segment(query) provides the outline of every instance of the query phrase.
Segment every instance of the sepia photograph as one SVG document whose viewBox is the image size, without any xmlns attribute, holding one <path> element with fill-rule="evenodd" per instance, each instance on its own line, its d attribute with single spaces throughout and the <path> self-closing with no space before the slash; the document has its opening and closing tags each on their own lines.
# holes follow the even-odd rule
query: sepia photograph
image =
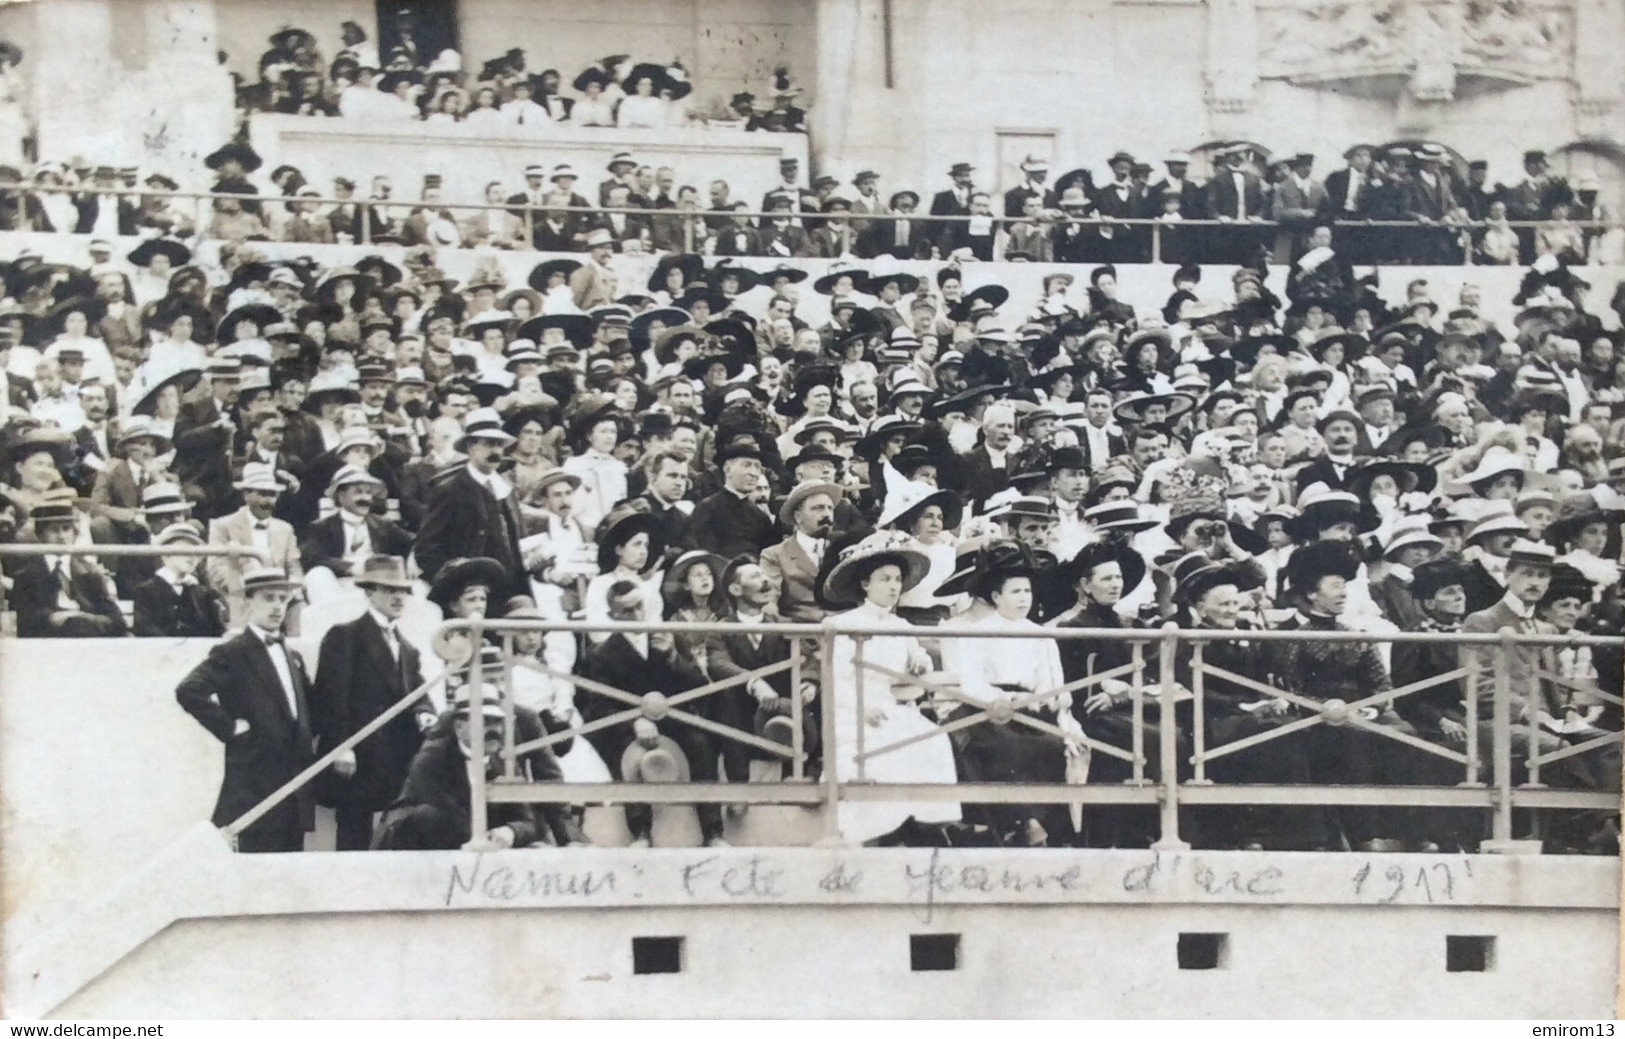
<svg viewBox="0 0 1625 1039">
<path fill-rule="evenodd" d="M 1101 1022 L 1508 1021 L 1602 1039 L 1618 1015 L 1625 640 L 1625 0 L 0 0 L 0 1008 L 9 1021 L 172 1023 L 481 1021 L 1090 1019 Z"/>
</svg>

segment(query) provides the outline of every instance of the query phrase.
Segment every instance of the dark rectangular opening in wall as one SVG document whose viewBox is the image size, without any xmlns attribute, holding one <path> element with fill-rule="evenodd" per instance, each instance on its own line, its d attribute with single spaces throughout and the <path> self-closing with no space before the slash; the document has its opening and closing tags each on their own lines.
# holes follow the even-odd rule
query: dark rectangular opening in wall
<svg viewBox="0 0 1625 1039">
<path fill-rule="evenodd" d="M 632 942 L 633 975 L 680 973 L 683 968 L 684 938 L 679 936 L 652 936 L 648 937 L 633 937 Z"/>
<path fill-rule="evenodd" d="M 1226 968 L 1228 961 L 1228 935 L 1223 933 L 1180 933 L 1178 937 L 1177 950 L 1178 969 L 1183 970 L 1214 970 Z"/>
<path fill-rule="evenodd" d="M 912 971 L 957 971 L 959 963 L 960 934 L 917 934 L 910 936 L 910 963 Z"/>
<path fill-rule="evenodd" d="M 1446 940 L 1446 972 L 1487 972 L 1494 969 L 1496 940 L 1494 936 L 1472 935 L 1447 935 Z"/>
</svg>

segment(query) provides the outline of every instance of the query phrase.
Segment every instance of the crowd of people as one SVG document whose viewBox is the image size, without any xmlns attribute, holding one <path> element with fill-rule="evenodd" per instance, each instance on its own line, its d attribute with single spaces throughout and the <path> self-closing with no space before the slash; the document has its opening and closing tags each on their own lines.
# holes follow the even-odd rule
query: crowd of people
<svg viewBox="0 0 1625 1039">
<path fill-rule="evenodd" d="M 464 640 L 427 647 L 402 634 L 402 617 L 725 621 L 742 626 L 714 636 L 528 633 L 517 636 L 522 733 L 557 733 L 625 706 L 570 679 L 667 696 L 736 676 L 744 682 L 686 707 L 712 722 L 783 743 L 801 725 L 808 773 L 858 777 L 854 747 L 913 741 L 862 766 L 878 781 L 1119 781 L 1132 740 L 1135 697 L 1176 702 L 1181 777 L 1187 775 L 1196 718 L 1210 748 L 1455 670 L 1455 646 L 1380 642 L 1390 631 L 1622 634 L 1620 527 L 1625 479 L 1625 288 L 1599 308 L 1579 274 L 1549 254 L 1526 269 L 1511 323 L 1486 320 L 1477 293 L 1436 300 L 1424 281 L 1385 299 L 1373 271 L 1333 294 L 1296 266 L 1283 301 L 1256 267 L 1177 269 L 1162 313 L 1143 313 L 1115 296 L 1116 269 L 1052 272 L 1025 302 L 946 263 L 929 276 L 843 266 L 815 279 L 791 262 L 762 273 L 688 253 L 661 257 L 647 284 L 626 284 L 609 264 L 615 236 L 597 227 L 581 260 L 547 258 L 518 286 L 486 267 L 460 285 L 416 252 L 404 266 L 372 254 L 351 268 L 263 258 L 235 242 L 207 261 L 170 236 L 73 266 L 22 253 L 2 268 L 0 538 L 54 545 L 238 546 L 256 556 L 118 558 L 69 553 L 5 557 L 6 603 L 21 637 L 224 637 L 176 695 L 227 748 L 217 823 L 226 824 L 450 662 L 453 706 L 471 698 L 470 668 L 504 668 Z M 337 759 L 321 787 L 289 800 L 240 835 L 244 851 L 301 847 L 313 797 L 338 806 L 341 848 L 457 846 L 470 838 L 464 766 L 481 724 L 428 698 Z M 842 830 L 855 841 L 1143 846 L 1156 835 L 1154 807 L 920 804 L 844 804 Z M 779 758 L 674 716 L 622 720 L 523 759 L 533 778 L 748 780 L 782 775 Z M 1213 847 L 1474 847 L 1481 812 L 1227 807 L 1197 810 L 1186 835 Z M 1518 758 L 1619 729 L 1620 652 L 1573 645 L 1517 648 L 1508 673 Z M 1461 767 L 1363 727 L 1317 725 L 1209 762 L 1208 776 L 1231 782 L 1456 784 Z M 1476 720 L 1461 678 L 1358 710 L 1380 730 L 1458 750 L 1494 695 L 1492 657 L 1478 655 Z M 835 638 L 832 688 L 750 673 L 787 660 L 792 642 L 748 629 L 766 619 L 885 630 L 871 639 Z M 500 805 L 486 838 L 500 846 L 582 840 L 579 810 Z M 1182 643 L 1163 687 L 1156 641 L 1131 650 L 1132 631 L 1166 625 L 1237 633 L 1204 646 L 1205 680 Z M 1537 821 L 1553 848 L 1612 848 L 1614 820 L 1552 812 Z M 1619 768 L 1591 752 L 1547 765 L 1542 782 L 1617 791 Z M 1249 641 L 1250 629 L 1370 632 L 1374 643 Z M 481 702 L 490 768 L 501 768 L 501 707 Z M 992 703 L 1025 721 L 938 730 Z M 651 810 L 633 804 L 624 814 L 634 842 L 651 840 Z M 715 805 L 698 807 L 706 841 L 723 842 L 726 817 Z M 987 639 L 933 639 L 939 625 L 976 625 Z M 829 320 L 806 321 L 806 290 L 828 298 Z M 311 674 L 284 634 L 320 647 Z M 1122 629 L 1124 638 L 1046 636 L 1069 629 Z M 823 711 L 834 711 L 834 746 L 819 745 Z"/>
<path fill-rule="evenodd" d="M 979 187 L 971 163 L 955 163 L 927 207 L 914 188 L 882 189 L 879 171 L 862 169 L 846 184 L 828 172 L 808 179 L 795 157 L 781 160 L 780 182 L 759 199 L 738 198 L 726 179 L 694 180 L 693 172 L 641 161 L 633 151 L 614 152 L 599 171 L 564 162 L 528 164 L 511 183 L 491 181 L 480 199 L 447 199 L 442 174 L 426 174 L 414 198 L 399 198 L 391 175 L 377 174 L 362 189 L 351 176 L 316 185 L 294 164 L 277 165 L 262 186 L 253 177 L 265 161 L 240 138 L 206 157 L 217 197 L 208 213 L 165 194 L 178 189 L 174 178 L 132 167 L 39 163 L 29 174 L 0 165 L 0 229 L 62 232 L 320 243 L 402 244 L 586 252 L 588 234 L 608 229 L 614 251 L 736 256 L 1060 263 L 1258 263 L 1304 263 L 1322 280 L 1345 273 L 1327 261 L 1325 234 L 1334 233 L 1344 264 L 1511 265 L 1550 255 L 1569 265 L 1625 263 L 1625 220 L 1599 198 L 1600 181 L 1590 173 L 1570 181 L 1553 173 L 1545 152 L 1528 151 L 1521 180 L 1491 185 L 1484 161 L 1459 162 L 1440 145 L 1349 148 L 1345 165 L 1317 180 L 1314 155 L 1270 158 L 1242 142 L 1211 152 L 1216 173 L 1205 183 L 1192 179 L 1189 154 L 1168 154 L 1162 175 L 1124 151 L 1112 156 L 1100 184 L 1088 168 L 1072 169 L 1051 180 L 1048 162 L 1031 156 L 1021 164 L 1022 182 L 999 195 Z"/>
<path fill-rule="evenodd" d="M 288 26 L 272 34 L 258 62 L 258 80 L 237 79 L 237 108 L 245 114 L 256 112 L 372 120 L 414 120 L 488 127 L 528 127 L 540 137 L 554 124 L 635 129 L 697 125 L 754 131 L 805 132 L 805 111 L 795 105 L 801 94 L 786 66 L 775 69 L 766 105 L 759 105 L 756 95 L 741 90 L 715 111 L 696 111 L 690 106 L 694 86 L 683 63 L 636 61 L 628 54 L 612 54 L 579 71 L 567 85 L 556 67 L 533 72 L 523 48 L 515 47 L 486 62 L 473 77 L 456 50 L 442 49 L 432 55 L 418 42 L 415 22 L 409 15 L 395 24 L 395 42 L 384 59 L 359 22 L 343 21 L 337 53 L 329 64 L 313 32 Z"/>
</svg>

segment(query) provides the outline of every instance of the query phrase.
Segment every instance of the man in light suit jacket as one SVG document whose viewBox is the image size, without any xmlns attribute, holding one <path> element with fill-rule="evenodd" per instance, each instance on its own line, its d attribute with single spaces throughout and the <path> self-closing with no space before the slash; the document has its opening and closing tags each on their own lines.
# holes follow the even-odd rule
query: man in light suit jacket
<svg viewBox="0 0 1625 1039">
<path fill-rule="evenodd" d="M 1328 208 L 1328 200 L 1325 188 L 1310 176 L 1314 158 L 1312 154 L 1296 154 L 1290 163 L 1288 175 L 1277 184 L 1272 204 L 1272 217 L 1281 225 L 1280 234 L 1290 237 L 1288 260 L 1294 261 L 1307 250 L 1309 235 Z"/>
<path fill-rule="evenodd" d="M 154 431 L 150 419 L 145 416 L 132 416 L 122 426 L 115 439 L 115 449 L 122 449 L 124 456 L 110 463 L 98 473 L 91 495 L 91 511 L 93 515 L 108 520 L 122 543 L 133 544 L 147 541 L 147 528 L 141 520 L 142 489 L 162 472 L 154 459 L 169 448 L 168 441 Z"/>
<path fill-rule="evenodd" d="M 286 522 L 273 517 L 273 509 L 284 487 L 270 468 L 260 463 L 250 463 L 244 466 L 243 477 L 233 485 L 243 496 L 245 504 L 238 511 L 209 522 L 209 544 L 214 545 L 236 545 L 259 548 L 271 565 L 281 569 L 294 581 L 302 580 L 303 574 L 294 528 Z M 226 599 L 233 627 L 243 624 L 245 617 L 244 573 L 267 564 L 250 557 L 208 557 L 205 569 L 208 584 Z M 288 612 L 296 619 L 292 629 L 296 632 L 297 609 L 291 606 Z"/>
<path fill-rule="evenodd" d="M 743 631 L 711 634 L 707 639 L 708 670 L 713 681 L 723 681 L 791 660 L 791 640 L 785 635 L 751 633 L 749 628 L 772 620 L 771 608 L 779 598 L 779 585 L 763 566 L 745 557 L 730 563 L 718 580 L 734 605 L 733 611 L 721 619 L 728 623 L 742 625 Z M 772 720 L 793 718 L 793 708 L 790 670 L 783 670 L 770 675 L 750 679 L 719 694 L 720 722 L 765 736 L 781 723 Z M 789 760 L 754 750 L 739 741 L 724 740 L 720 749 L 729 781 L 739 782 L 748 779 L 751 759 L 780 762 Z M 809 699 L 811 671 L 803 671 L 803 746 L 808 755 L 814 754 L 819 727 Z"/>
<path fill-rule="evenodd" d="M 569 283 L 576 306 L 584 312 L 613 302 L 618 297 L 617 278 L 608 265 L 615 248 L 614 236 L 608 228 L 600 227 L 587 232 L 585 241 L 588 251 L 588 259 L 571 274 Z"/>
<path fill-rule="evenodd" d="M 1468 614 L 1462 625 L 1462 633 L 1495 634 L 1508 630 L 1524 634 L 1555 634 L 1556 628 L 1535 618 L 1535 609 L 1551 584 L 1555 550 L 1546 544 L 1519 538 L 1514 541 L 1506 564 L 1504 597 L 1487 608 Z M 1547 681 L 1536 672 L 1556 673 L 1555 647 L 1524 645 L 1511 649 L 1507 672 L 1514 764 L 1528 756 L 1530 719 L 1561 721 L 1562 713 L 1550 695 Z M 1481 740 L 1493 740 L 1496 657 L 1502 650 L 1497 646 L 1463 646 L 1461 652 L 1463 667 L 1471 667 L 1476 659 Z M 1562 786 L 1596 786 L 1595 781 L 1583 759 L 1570 759 L 1543 771 L 1543 778 L 1555 771 L 1567 777 Z M 1556 734 L 1536 726 L 1540 754 L 1552 754 L 1564 744 Z"/>
<path fill-rule="evenodd" d="M 815 595 L 816 583 L 833 530 L 836 503 L 841 500 L 842 492 L 837 484 L 807 481 L 792 489 L 779 508 L 780 524 L 791 532 L 783 540 L 762 550 L 760 560 L 763 573 L 779 588 L 778 613 L 784 621 L 799 623 L 820 623 L 827 612 L 817 605 Z"/>
</svg>

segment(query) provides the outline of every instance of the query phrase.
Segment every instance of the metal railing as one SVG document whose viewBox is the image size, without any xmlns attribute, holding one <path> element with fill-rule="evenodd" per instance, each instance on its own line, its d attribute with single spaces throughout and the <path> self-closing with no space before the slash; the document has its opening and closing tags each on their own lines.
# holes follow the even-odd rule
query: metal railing
<svg viewBox="0 0 1625 1039">
<path fill-rule="evenodd" d="M 827 214 L 753 209 L 667 208 L 514 204 L 510 202 L 456 202 L 331 196 L 295 196 L 114 187 L 13 185 L 0 185 L 0 203 L 11 196 L 51 194 L 189 202 L 191 214 L 172 213 L 191 222 L 192 238 L 205 239 L 214 202 L 226 198 L 255 208 L 297 202 L 321 207 L 352 206 L 355 232 L 345 244 L 375 245 L 373 209 L 395 211 L 382 224 L 398 228 L 410 214 L 425 211 L 452 218 L 496 212 L 518 221 L 500 240 L 523 251 L 549 251 L 535 249 L 537 227 L 551 216 L 564 217 L 576 246 L 569 251 L 585 251 L 578 238 L 611 214 L 623 215 L 651 229 L 653 221 L 676 221 L 683 253 L 703 252 L 720 231 L 741 218 L 753 232 L 766 220 L 789 218 L 797 227 L 835 227 L 842 256 L 854 255 L 860 244 L 861 226 L 906 221 L 921 232 L 919 240 L 934 250 L 944 229 L 960 224 L 981 223 L 996 237 L 1025 218 L 1001 216 L 932 215 L 924 212 L 849 213 L 845 219 Z M 1368 238 L 1372 232 L 1399 232 L 1437 243 L 1461 235 L 1475 236 L 1492 227 L 1506 226 L 1525 238 L 1555 222 L 1539 220 L 1510 220 L 1501 225 L 1480 221 L 1349 220 L 1332 213 L 1309 221 L 1284 222 L 1265 217 L 1162 220 L 1149 218 L 1074 216 L 1048 209 L 1039 222 L 1045 229 L 1071 223 L 1095 235 L 1100 256 L 1052 263 L 1151 262 L 1243 262 L 1251 250 L 1274 243 L 1275 234 L 1303 238 L 1318 224 Z M 1405 265 L 1442 265 L 1438 257 L 1362 256 L 1354 262 Z M 1613 226 L 1605 221 L 1570 221 L 1568 225 L 1580 231 L 1584 240 Z M 816 258 L 759 249 L 740 255 L 769 259 Z M 1465 248 L 1461 264 L 1477 265 L 1474 248 Z M 490 244 L 484 240 L 461 239 L 461 247 Z M 274 241 L 272 224 L 264 223 L 264 241 Z M 1180 255 L 1171 255 L 1171 242 L 1183 242 Z M 878 241 L 878 252 L 887 253 L 892 246 Z M 947 262 L 949 255 L 922 257 Z M 311 215 L 326 222 L 326 212 Z"/>
<path fill-rule="evenodd" d="M 1204 663 L 1201 647 L 1238 638 L 1237 631 L 1043 628 L 1014 632 L 973 627 L 899 629 L 777 623 L 763 624 L 450 620 L 437 637 L 464 632 L 477 647 L 488 635 L 500 639 L 506 664 L 499 686 L 506 723 L 502 775 L 487 784 L 482 761 L 470 759 L 471 829 L 476 844 L 485 830 L 488 804 L 727 803 L 818 805 L 823 808 L 823 843 L 842 844 L 838 809 L 842 803 L 943 801 L 985 805 L 1062 804 L 1156 804 L 1160 810 L 1158 848 L 1188 848 L 1179 831 L 1181 805 L 1316 805 L 1473 808 L 1492 812 L 1494 839 L 1512 839 L 1514 809 L 1578 809 L 1617 813 L 1619 793 L 1550 788 L 1540 780 L 1539 767 L 1622 744 L 1623 734 L 1609 731 L 1550 753 L 1540 750 L 1538 714 L 1513 719 L 1512 657 L 1521 651 L 1545 647 L 1618 647 L 1620 639 L 1569 635 L 1248 631 L 1241 637 L 1257 643 L 1444 643 L 1462 649 L 1462 666 L 1400 688 L 1375 691 L 1357 701 L 1315 700 L 1301 690 L 1283 689 Z M 764 744 L 751 733 L 674 709 L 789 666 L 800 672 L 809 645 L 816 645 L 821 694 L 822 767 L 816 777 L 800 770 L 784 783 L 536 783 L 518 777 L 513 762 L 524 752 L 644 718 L 657 722 L 670 717 L 753 747 Z M 683 692 L 634 694 L 573 675 L 547 673 L 628 705 L 628 709 L 523 744 L 515 743 L 512 639 L 516 634 L 607 632 L 635 635 L 781 634 L 795 650 L 788 661 Z M 931 639 L 1087 639 L 1131 643 L 1132 662 L 1100 674 L 1005 701 L 983 702 L 937 680 L 909 676 L 863 661 L 862 642 L 901 635 Z M 917 742 L 978 726 L 1020 724 L 1132 763 L 1132 778 L 1120 784 L 1014 782 L 876 783 L 864 775 L 864 763 Z M 1206 762 L 1316 726 L 1348 727 L 1462 764 L 1466 776 L 1455 786 L 1216 784 L 1205 773 Z M 865 674 L 917 684 L 971 709 L 967 715 L 934 723 L 932 732 L 876 748 L 863 746 Z M 1124 749 L 1085 734 L 1078 738 L 1024 712 L 1030 706 L 1126 675 L 1131 688 L 1132 740 Z M 1203 725 L 1208 678 L 1220 678 L 1283 701 L 1304 713 L 1270 731 L 1219 746 L 1205 745 Z M 1467 742 L 1462 752 L 1374 723 L 1363 709 L 1381 708 L 1440 684 L 1462 682 Z M 857 746 L 841 746 L 837 739 L 838 684 L 832 648 L 840 638 L 854 641 Z M 1192 652 L 1191 722 L 1181 722 L 1173 694 L 1176 656 L 1183 646 Z M 1484 718 L 1476 654 L 1489 650 L 1494 658 L 1491 716 Z M 1533 677 L 1581 688 L 1599 703 L 1625 706 L 1621 698 L 1537 667 Z M 1480 780 L 1479 725 L 1490 727 L 1492 784 Z M 1145 747 L 1149 727 L 1159 743 L 1155 780 L 1147 778 Z M 788 759 L 799 762 L 805 747 L 799 708 L 791 717 L 798 734 Z M 1156 691 L 1147 688 L 1147 649 L 1158 652 Z M 1189 725 L 1195 751 L 1180 762 L 1180 734 Z M 1147 697 L 1159 701 L 1155 727 L 1144 716 Z M 1513 735 L 1526 732 L 1526 752 L 1515 755 Z M 857 767 L 856 777 L 842 778 L 848 755 Z M 1193 765 L 1194 778 L 1180 780 L 1181 764 Z M 1528 780 L 1514 783 L 1515 769 L 1522 764 Z"/>
<path fill-rule="evenodd" d="M 166 556 L 220 557 L 234 559 L 253 559 L 266 564 L 269 560 L 266 553 L 250 545 L 236 544 L 214 545 L 90 544 L 61 545 L 36 542 L 0 542 L 0 557 L 78 556 L 92 558 L 152 558 Z M 0 613 L 7 611 L 6 583 L 0 581 Z"/>
</svg>

